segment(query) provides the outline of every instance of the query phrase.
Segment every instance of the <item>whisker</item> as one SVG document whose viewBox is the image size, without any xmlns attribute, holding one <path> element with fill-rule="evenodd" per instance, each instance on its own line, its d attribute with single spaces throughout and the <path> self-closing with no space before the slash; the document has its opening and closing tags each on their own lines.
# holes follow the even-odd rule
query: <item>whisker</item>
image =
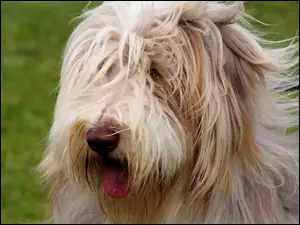
<svg viewBox="0 0 300 225">
<path fill-rule="evenodd" d="M 130 129 L 128 128 L 120 130 L 119 130 L 109 134 L 105 135 L 106 136 L 113 136 L 113 135 L 121 133 L 126 131 Z"/>
<path fill-rule="evenodd" d="M 89 179 L 88 169 L 89 167 L 89 151 L 86 152 L 85 165 L 85 175 L 88 186 L 89 184 L 90 189 L 92 189 Z"/>
</svg>

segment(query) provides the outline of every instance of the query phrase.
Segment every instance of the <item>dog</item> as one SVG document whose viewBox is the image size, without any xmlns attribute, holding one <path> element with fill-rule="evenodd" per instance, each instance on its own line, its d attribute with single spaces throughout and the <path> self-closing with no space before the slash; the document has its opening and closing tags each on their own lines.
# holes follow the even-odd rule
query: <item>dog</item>
<svg viewBox="0 0 300 225">
<path fill-rule="evenodd" d="M 291 90 L 298 86 L 298 77 L 293 75 L 297 71 L 298 38 L 276 42 L 264 40 L 259 32 L 253 28 L 252 22 L 260 22 L 244 12 L 243 2 L 180 2 L 106 2 L 79 15 L 80 22 L 69 38 L 65 49 L 53 122 L 49 135 L 47 148 L 39 167 L 51 198 L 51 223 L 60 223 L 299 223 L 299 132 L 288 129 L 299 125 L 298 115 L 299 107 L 298 99 L 290 96 L 300 94 Z M 281 47 L 281 43 L 288 43 L 287 47 Z"/>
</svg>

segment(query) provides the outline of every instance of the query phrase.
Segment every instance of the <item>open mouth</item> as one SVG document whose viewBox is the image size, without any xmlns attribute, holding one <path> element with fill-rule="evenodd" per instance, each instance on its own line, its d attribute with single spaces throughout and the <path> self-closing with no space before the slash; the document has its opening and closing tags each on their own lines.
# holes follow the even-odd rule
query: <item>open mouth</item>
<svg viewBox="0 0 300 225">
<path fill-rule="evenodd" d="M 104 157 L 106 158 L 102 158 L 102 171 L 101 169 L 102 182 L 105 193 L 109 196 L 115 198 L 123 198 L 127 196 L 130 190 L 130 185 L 128 173 L 128 165 L 127 161 L 121 162 L 110 157 Z"/>
</svg>

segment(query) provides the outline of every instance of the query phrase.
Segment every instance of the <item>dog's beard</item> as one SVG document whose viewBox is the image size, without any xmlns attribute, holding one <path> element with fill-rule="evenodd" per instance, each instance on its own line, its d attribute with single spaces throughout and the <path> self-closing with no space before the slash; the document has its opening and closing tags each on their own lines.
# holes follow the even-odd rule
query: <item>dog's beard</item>
<svg viewBox="0 0 300 225">
<path fill-rule="evenodd" d="M 144 222 L 150 223 L 161 222 L 165 215 L 168 215 L 168 210 L 174 210 L 167 206 L 172 205 L 171 200 L 178 208 L 180 190 L 183 188 L 180 184 L 184 184 L 182 174 L 178 172 L 178 168 L 167 168 L 159 162 L 155 162 L 142 151 L 143 143 L 135 140 L 127 129 L 122 133 L 122 140 L 121 147 L 117 151 L 106 158 L 100 156 L 89 148 L 85 139 L 86 135 L 86 123 L 83 121 L 77 121 L 71 130 L 68 145 L 68 154 L 64 155 L 69 158 L 63 161 L 70 161 L 68 170 L 71 181 L 82 184 L 93 192 L 97 198 L 101 209 L 109 221 L 116 223 L 121 223 L 125 221 L 129 221 L 133 223 Z M 119 196 L 110 194 L 113 192 L 119 192 Z"/>
</svg>

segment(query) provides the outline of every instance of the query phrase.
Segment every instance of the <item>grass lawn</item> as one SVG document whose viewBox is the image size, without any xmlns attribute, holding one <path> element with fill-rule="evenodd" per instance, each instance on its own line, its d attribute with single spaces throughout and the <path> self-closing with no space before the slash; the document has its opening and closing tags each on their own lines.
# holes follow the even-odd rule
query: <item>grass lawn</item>
<svg viewBox="0 0 300 225">
<path fill-rule="evenodd" d="M 1 111 L 2 115 L 1 132 L 2 149 L 1 166 L 2 170 L 1 183 L 1 223 L 40 223 L 46 214 L 47 196 L 40 184 L 39 174 L 35 172 L 35 167 L 39 162 L 45 148 L 45 139 L 51 124 L 56 95 L 55 89 L 57 85 L 61 63 L 61 55 L 66 40 L 72 29 L 71 19 L 79 15 L 88 2 L 61 2 L 57 1 L 51 2 L 8 2 L 1 2 L 1 48 Z M 295 35 L 298 28 L 299 7 L 297 2 L 273 1 L 269 2 L 247 2 L 248 10 L 253 15 L 267 23 L 277 24 L 278 26 L 270 28 L 270 31 L 277 31 L 277 35 L 271 35 L 271 39 L 287 38 Z"/>
</svg>

